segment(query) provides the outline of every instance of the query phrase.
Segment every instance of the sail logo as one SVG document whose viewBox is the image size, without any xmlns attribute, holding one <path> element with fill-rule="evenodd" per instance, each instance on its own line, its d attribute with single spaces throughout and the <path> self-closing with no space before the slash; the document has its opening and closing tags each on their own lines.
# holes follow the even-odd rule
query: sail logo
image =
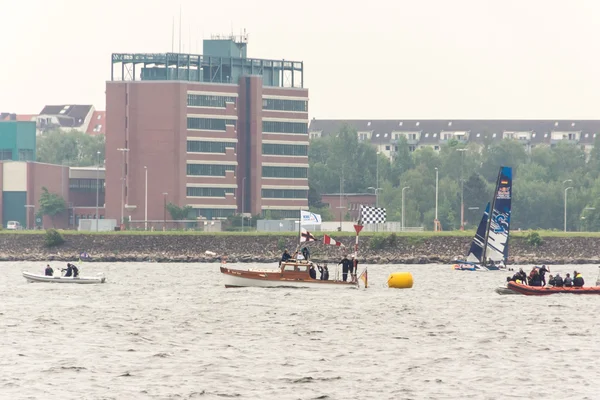
<svg viewBox="0 0 600 400">
<path fill-rule="evenodd" d="M 510 189 L 509 187 L 500 187 L 499 189 L 498 187 L 497 199 L 509 199 L 511 198 Z"/>
<path fill-rule="evenodd" d="M 494 233 L 504 233 L 508 234 L 509 220 L 509 216 L 508 216 L 504 214 L 498 214 L 494 219 L 495 224 L 494 229 Z"/>
</svg>

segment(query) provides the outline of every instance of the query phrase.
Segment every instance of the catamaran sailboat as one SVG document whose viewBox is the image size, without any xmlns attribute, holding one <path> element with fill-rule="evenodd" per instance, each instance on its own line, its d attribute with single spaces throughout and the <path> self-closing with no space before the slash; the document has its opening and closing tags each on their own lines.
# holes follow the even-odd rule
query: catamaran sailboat
<svg viewBox="0 0 600 400">
<path fill-rule="evenodd" d="M 488 203 L 474 237 L 466 261 L 461 261 L 452 266 L 457 270 L 478 271 L 501 270 L 507 270 L 506 266 L 508 255 L 508 241 L 510 228 L 512 185 L 512 167 L 501 167 L 498 176 L 493 199 L 491 203 Z"/>
</svg>

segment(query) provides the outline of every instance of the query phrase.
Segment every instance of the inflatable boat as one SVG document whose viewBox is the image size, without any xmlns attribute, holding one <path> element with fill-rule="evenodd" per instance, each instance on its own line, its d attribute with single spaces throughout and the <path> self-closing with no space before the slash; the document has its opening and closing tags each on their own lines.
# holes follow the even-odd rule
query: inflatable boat
<svg viewBox="0 0 600 400">
<path fill-rule="evenodd" d="M 515 292 L 525 295 L 547 295 L 563 293 L 576 294 L 583 294 L 600 295 L 600 286 L 586 287 L 541 287 L 531 286 L 520 284 L 513 282 L 507 282 L 507 288 Z"/>
</svg>

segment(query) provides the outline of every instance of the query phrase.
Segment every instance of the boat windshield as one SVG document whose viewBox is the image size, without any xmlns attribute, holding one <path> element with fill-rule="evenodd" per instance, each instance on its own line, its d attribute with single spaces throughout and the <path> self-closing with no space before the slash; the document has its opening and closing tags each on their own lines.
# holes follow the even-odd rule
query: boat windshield
<svg viewBox="0 0 600 400">
<path fill-rule="evenodd" d="M 284 271 L 289 272 L 307 272 L 308 270 L 308 265 L 300 265 L 292 264 L 288 264 L 284 266 Z"/>
</svg>

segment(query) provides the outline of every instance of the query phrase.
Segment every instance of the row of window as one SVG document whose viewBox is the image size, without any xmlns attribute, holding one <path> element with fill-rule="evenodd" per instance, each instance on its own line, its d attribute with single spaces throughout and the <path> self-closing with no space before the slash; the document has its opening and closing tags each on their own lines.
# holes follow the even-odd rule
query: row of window
<svg viewBox="0 0 600 400">
<path fill-rule="evenodd" d="M 293 199 L 308 199 L 308 190 L 277 189 L 262 189 L 262 198 L 275 198 L 280 199 L 278 198 Z"/>
<path fill-rule="evenodd" d="M 301 213 L 297 210 L 282 210 L 272 209 L 268 209 L 266 210 L 262 210 L 262 218 L 277 219 L 292 218 L 299 219 Z"/>
<path fill-rule="evenodd" d="M 230 119 L 223 119 L 203 118 L 187 117 L 187 128 L 190 129 L 213 130 L 226 131 L 226 125 L 231 125 L 236 126 L 236 120 Z"/>
<path fill-rule="evenodd" d="M 226 176 L 226 171 L 235 171 L 235 165 L 228 165 L 206 164 L 187 164 L 187 175 L 192 176 Z"/>
<path fill-rule="evenodd" d="M 280 110 L 284 111 L 307 112 L 308 110 L 308 101 L 304 100 L 295 100 L 273 99 L 263 99 L 263 110 Z"/>
<path fill-rule="evenodd" d="M 224 218 L 237 214 L 236 209 L 221 209 L 201 208 L 197 208 L 199 209 L 194 209 L 197 217 L 202 217 L 207 219 Z"/>
<path fill-rule="evenodd" d="M 308 156 L 308 145 L 276 144 L 262 144 L 262 153 L 266 155 L 275 155 L 298 156 Z"/>
<path fill-rule="evenodd" d="M 33 150 L 29 149 L 19 149 L 18 153 L 19 155 L 19 161 L 33 161 Z"/>
<path fill-rule="evenodd" d="M 263 121 L 262 126 L 262 131 L 269 133 L 283 133 L 304 134 L 308 134 L 308 124 L 303 122 L 292 122 L 270 121 Z"/>
<path fill-rule="evenodd" d="M 232 148 L 236 151 L 236 143 L 230 142 L 222 142 L 200 141 L 187 141 L 187 152 L 215 153 L 225 153 L 227 148 Z"/>
<path fill-rule="evenodd" d="M 207 95 L 200 95 L 188 94 L 187 105 L 194 107 L 218 107 L 225 108 L 227 103 L 235 103 L 235 97 L 231 96 Z"/>
<path fill-rule="evenodd" d="M 284 167 L 262 166 L 262 176 L 268 178 L 307 178 L 307 174 L 308 168 L 304 167 Z"/>
<path fill-rule="evenodd" d="M 69 181 L 69 190 L 88 192 L 95 192 L 98 186 L 99 191 L 104 191 L 104 179 L 100 179 L 96 180 L 97 179 L 79 178 L 71 178 Z"/>
<path fill-rule="evenodd" d="M 0 149 L 0 160 L 12 160 L 12 150 L 10 149 Z"/>
<path fill-rule="evenodd" d="M 228 193 L 233 194 L 235 189 L 233 188 L 218 188 L 196 187 L 187 187 L 187 197 L 224 197 Z"/>
</svg>

